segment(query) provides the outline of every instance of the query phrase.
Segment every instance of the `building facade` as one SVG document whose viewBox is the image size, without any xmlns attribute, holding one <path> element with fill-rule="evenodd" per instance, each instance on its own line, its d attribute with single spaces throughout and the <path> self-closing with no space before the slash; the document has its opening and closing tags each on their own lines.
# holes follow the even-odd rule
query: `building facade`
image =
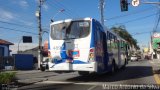
<svg viewBox="0 0 160 90">
<path fill-rule="evenodd" d="M 158 32 L 154 33 L 153 33 L 152 37 L 151 41 L 152 39 L 152 48 L 153 54 L 152 52 L 153 56 L 153 59 L 160 59 L 160 33 L 156 33 Z"/>
<path fill-rule="evenodd" d="M 10 56 L 10 52 L 11 52 L 9 49 L 10 44 L 11 45 L 15 45 L 14 44 L 5 40 L 0 39 L 0 57 Z"/>
</svg>

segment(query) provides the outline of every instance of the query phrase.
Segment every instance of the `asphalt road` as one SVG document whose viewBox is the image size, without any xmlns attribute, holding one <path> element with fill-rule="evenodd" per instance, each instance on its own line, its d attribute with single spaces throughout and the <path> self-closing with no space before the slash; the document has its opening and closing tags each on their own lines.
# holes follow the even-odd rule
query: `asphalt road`
<svg viewBox="0 0 160 90">
<path fill-rule="evenodd" d="M 140 90 L 138 89 L 145 90 L 154 88 L 154 90 L 160 90 L 160 88 L 155 84 L 157 84 L 153 75 L 152 67 L 150 62 L 147 60 L 139 60 L 141 61 L 133 62 L 129 62 L 129 63 L 125 69 L 122 69 L 118 71 L 113 74 L 108 74 L 110 73 L 99 75 L 92 74 L 88 76 L 79 76 L 78 73 L 74 72 L 75 73 L 69 73 L 57 74 L 53 72 L 44 72 L 36 71 L 16 73 L 19 80 L 28 80 L 28 82 L 38 81 L 39 79 L 39 82 L 25 86 L 19 88 L 19 89 L 24 90 L 112 90 L 125 90 Z"/>
</svg>

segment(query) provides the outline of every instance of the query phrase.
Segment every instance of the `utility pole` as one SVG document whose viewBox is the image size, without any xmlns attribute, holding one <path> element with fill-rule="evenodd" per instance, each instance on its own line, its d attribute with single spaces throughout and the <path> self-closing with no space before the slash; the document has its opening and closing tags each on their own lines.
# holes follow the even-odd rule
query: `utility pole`
<svg viewBox="0 0 160 90">
<path fill-rule="evenodd" d="M 42 60 L 41 49 L 42 51 L 42 34 L 41 21 L 41 8 L 43 1 L 41 0 L 39 0 L 38 5 L 38 10 L 36 11 L 36 15 L 38 23 L 38 27 L 39 35 L 38 33 L 39 37 L 39 42 L 38 55 L 38 69 L 40 69 L 40 64 Z"/>
<path fill-rule="evenodd" d="M 99 5 L 100 9 L 101 21 L 101 23 L 104 27 L 104 12 L 105 4 L 104 0 L 99 0 L 100 6 Z"/>
</svg>

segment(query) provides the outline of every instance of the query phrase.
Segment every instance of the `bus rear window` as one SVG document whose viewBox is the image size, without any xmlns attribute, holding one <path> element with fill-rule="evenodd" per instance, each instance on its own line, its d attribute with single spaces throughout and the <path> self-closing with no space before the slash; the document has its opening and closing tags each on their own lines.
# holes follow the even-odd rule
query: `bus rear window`
<svg viewBox="0 0 160 90">
<path fill-rule="evenodd" d="M 73 39 L 83 38 L 89 35 L 90 29 L 90 22 L 88 21 L 74 21 L 70 22 L 65 22 L 53 25 L 52 27 L 51 25 L 51 35 L 52 39 L 57 40 Z"/>
</svg>

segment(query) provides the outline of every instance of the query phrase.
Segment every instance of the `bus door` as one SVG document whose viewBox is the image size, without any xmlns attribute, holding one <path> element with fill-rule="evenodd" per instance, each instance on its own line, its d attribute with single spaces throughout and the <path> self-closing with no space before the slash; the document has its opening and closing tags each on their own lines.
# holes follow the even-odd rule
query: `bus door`
<svg viewBox="0 0 160 90">
<path fill-rule="evenodd" d="M 98 67 L 97 65 L 98 69 L 98 72 L 103 72 L 105 68 L 104 61 L 104 52 L 103 43 L 103 39 L 104 35 L 103 32 L 97 29 L 95 32 L 96 32 L 95 35 L 95 54 L 96 52 L 95 56 L 96 60 Z"/>
<path fill-rule="evenodd" d="M 118 67 L 120 67 L 121 63 L 121 41 L 120 40 L 116 41 L 118 42 Z"/>
</svg>

